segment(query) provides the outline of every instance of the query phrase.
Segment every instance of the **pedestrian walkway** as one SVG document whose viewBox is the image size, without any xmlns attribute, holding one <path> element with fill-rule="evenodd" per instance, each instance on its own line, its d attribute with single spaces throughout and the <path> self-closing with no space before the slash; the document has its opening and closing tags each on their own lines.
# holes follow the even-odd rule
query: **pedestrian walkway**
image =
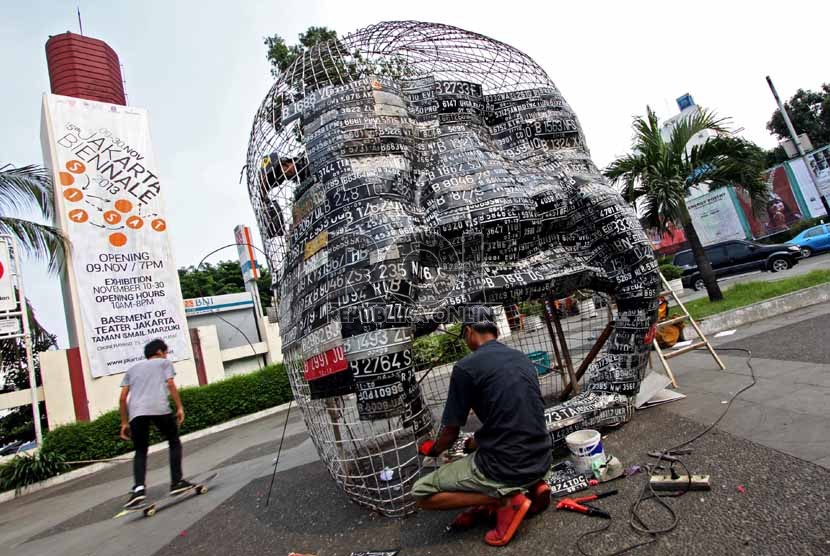
<svg viewBox="0 0 830 556">
<path fill-rule="evenodd" d="M 109 519 L 118 512 L 132 483 L 130 463 L 115 465 L 112 469 L 28 495 L 0 505 L 0 544 L 7 553 L 17 556 L 40 555 L 113 555 L 150 556 L 254 480 L 261 477 L 270 477 L 272 465 L 286 414 L 282 413 L 184 444 L 184 470 L 187 477 L 197 477 L 215 469 L 219 475 L 212 481 L 208 495 L 195 497 L 152 518 L 142 518 L 138 513 L 115 521 Z M 293 409 L 290 417 L 279 469 L 290 469 L 316 460 L 317 456 L 297 410 Z M 164 495 L 169 484 L 166 449 L 150 456 L 148 463 L 148 482 L 150 498 Z"/>
<path fill-rule="evenodd" d="M 830 303 L 824 303 L 741 327 L 733 335 L 721 338 L 709 336 L 727 367 L 726 371 L 719 371 L 706 352 L 694 352 L 672 360 L 672 367 L 679 384 L 678 390 L 687 395 L 686 399 L 667 405 L 667 410 L 703 423 L 713 421 L 725 408 L 724 402 L 740 389 L 751 382 L 750 370 L 746 365 L 746 357 L 742 352 L 726 350 L 749 349 L 753 354 L 751 361 L 758 383 L 735 401 L 719 428 L 735 435 L 830 469 L 830 342 Z"/>
</svg>

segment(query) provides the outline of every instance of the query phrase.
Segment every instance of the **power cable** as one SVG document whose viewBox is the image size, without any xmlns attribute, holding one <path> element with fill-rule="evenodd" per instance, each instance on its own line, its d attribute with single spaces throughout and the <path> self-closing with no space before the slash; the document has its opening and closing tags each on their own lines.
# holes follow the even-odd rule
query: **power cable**
<svg viewBox="0 0 830 556">
<path fill-rule="evenodd" d="M 658 494 L 654 489 L 651 482 L 651 478 L 658 469 L 665 455 L 688 446 L 692 444 L 707 434 L 725 418 L 735 400 L 743 393 L 756 385 L 757 380 L 752 363 L 752 355 L 751 350 L 742 348 L 718 348 L 717 351 L 734 351 L 746 354 L 746 363 L 753 381 L 736 392 L 728 401 L 726 407 L 717 419 L 703 430 L 690 438 L 666 450 L 660 450 L 656 464 L 651 468 L 646 482 L 637 499 L 629 509 L 629 518 L 628 522 L 631 529 L 637 533 L 649 535 L 648 539 L 638 542 L 602 556 L 616 556 L 653 543 L 657 541 L 658 535 L 668 533 L 675 529 L 680 521 L 680 517 L 671 506 L 663 499 L 682 496 L 690 490 L 691 484 L 691 475 L 685 464 L 678 458 L 672 462 L 670 467 L 677 463 L 683 468 L 689 481 L 683 490 L 670 494 Z M 667 512 L 671 521 L 669 525 L 661 527 L 648 524 L 641 514 L 641 505 L 650 500 L 655 500 L 657 504 Z M 582 544 L 584 539 L 607 530 L 612 523 L 609 519 L 604 525 L 596 529 L 585 532 L 577 538 L 576 545 L 580 553 L 584 556 L 597 556 L 585 550 Z"/>
<path fill-rule="evenodd" d="M 205 262 L 207 258 L 224 249 L 236 246 L 248 246 L 260 252 L 267 259 L 267 255 L 261 248 L 249 243 L 230 243 L 222 246 L 206 254 L 194 268 L 196 272 Z M 258 355 L 257 354 L 256 350 L 247 335 L 236 325 L 219 315 L 215 314 L 217 318 L 234 329 L 241 334 L 251 349 L 254 356 Z M 196 285 L 200 297 L 205 297 L 201 285 L 197 280 Z M 257 318 L 261 318 L 263 315 L 257 315 Z"/>
<path fill-rule="evenodd" d="M 293 399 L 288 402 L 289 403 L 285 418 L 284 425 L 277 453 L 275 460 L 274 467 L 266 499 L 265 507 L 269 506 L 272 491 L 280 458 L 288 422 Z"/>
</svg>

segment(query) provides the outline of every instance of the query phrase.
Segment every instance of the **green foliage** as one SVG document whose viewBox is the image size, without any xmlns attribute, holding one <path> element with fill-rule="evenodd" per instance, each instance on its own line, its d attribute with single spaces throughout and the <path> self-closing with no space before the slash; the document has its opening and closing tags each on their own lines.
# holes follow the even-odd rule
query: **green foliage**
<svg viewBox="0 0 830 556">
<path fill-rule="evenodd" d="M 203 263 L 198 269 L 193 266 L 178 269 L 182 294 L 185 299 L 190 298 L 245 292 L 245 287 L 240 265 L 237 261 L 221 261 L 215 265 L 208 263 Z M 271 276 L 268 269 L 260 267 L 260 277 L 257 281 L 262 308 L 270 306 L 271 302 Z"/>
<path fill-rule="evenodd" d="M 29 388 L 29 376 L 26 364 L 25 345 L 23 339 L 6 339 L 0 341 L 0 392 L 9 392 Z M 33 417 L 30 404 L 10 410 L 0 418 L 0 446 L 16 440 L 30 441 L 35 438 Z M 35 380 L 37 385 L 41 384 L 39 353 L 49 350 L 56 346 L 56 337 L 44 329 L 37 320 L 34 310 L 27 300 L 35 371 Z M 47 430 L 47 425 L 45 404 L 41 401 L 40 405 L 41 423 L 43 430 Z"/>
<path fill-rule="evenodd" d="M 830 270 L 815 270 L 806 274 L 774 281 L 756 281 L 737 284 L 723 291 L 724 297 L 723 301 L 711 302 L 705 298 L 690 301 L 685 304 L 691 315 L 697 319 L 745 306 L 792 292 L 822 284 L 830 283 Z"/>
<path fill-rule="evenodd" d="M 819 91 L 799 89 L 789 100 L 785 102 L 785 106 L 797 134 L 806 133 L 815 147 L 820 147 L 830 143 L 830 83 L 824 83 Z M 788 131 L 780 110 L 776 109 L 767 125 L 768 130 L 782 140 L 790 138 Z"/>
<path fill-rule="evenodd" d="M 720 291 L 686 205 L 686 199 L 693 187 L 704 186 L 710 189 L 732 186 L 742 189 L 747 193 L 756 211 L 761 211 L 768 199 L 768 187 L 763 175 L 766 159 L 766 153 L 755 144 L 730 135 L 724 118 L 719 118 L 712 112 L 702 109 L 674 123 L 668 142 L 664 140 L 660 123 L 656 113 L 647 107 L 647 115 L 634 118 L 634 137 L 631 154 L 619 158 L 611 163 L 604 174 L 622 188 L 621 192 L 626 201 L 642 210 L 644 222 L 664 232 L 669 222 L 682 226 L 711 296 L 715 299 L 720 297 Z M 704 132 L 716 134 L 703 143 L 689 147 L 690 141 Z"/>
<path fill-rule="evenodd" d="M 805 230 L 821 223 L 824 218 L 814 218 L 810 219 L 803 219 L 796 222 L 788 229 L 766 237 L 758 241 L 767 244 L 778 244 L 787 242 L 800 233 Z"/>
<path fill-rule="evenodd" d="M 54 202 L 54 190 L 50 174 L 46 169 L 33 165 L 16 168 L 8 165 L 0 166 L 0 234 L 8 234 L 15 237 L 22 250 L 35 257 L 48 261 L 50 272 L 56 272 L 63 268 L 68 244 L 62 233 L 55 227 L 15 217 L 14 215 L 29 214 L 35 209 L 47 221 L 52 221 Z"/>
<path fill-rule="evenodd" d="M 311 26 L 305 32 L 298 35 L 299 44 L 288 45 L 282 37 L 277 34 L 264 38 L 264 43 L 267 48 L 266 58 L 271 65 L 271 75 L 276 78 L 309 49 L 321 42 L 338 39 L 336 31 L 328 28 Z"/>
<path fill-rule="evenodd" d="M 41 452 L 33 455 L 29 454 L 22 454 L 16 456 L 6 463 L 0 466 L 0 491 L 4 491 L 14 489 L 18 494 L 23 487 L 43 480 L 68 470 L 69 468 L 59 454 L 49 454 Z"/>
<path fill-rule="evenodd" d="M 682 275 L 682 269 L 672 264 L 660 264 L 659 270 L 668 282 L 669 281 L 680 278 Z"/>
<path fill-rule="evenodd" d="M 769 168 L 773 167 L 784 162 L 788 160 L 786 153 L 782 147 L 778 146 L 773 149 L 767 150 L 765 154 L 765 166 Z"/>
<path fill-rule="evenodd" d="M 542 302 L 537 300 L 531 300 L 519 303 L 519 313 L 523 314 L 527 316 L 542 316 L 544 311 L 544 306 Z"/>
<path fill-rule="evenodd" d="M 186 417 L 180 431 L 182 435 L 275 406 L 288 401 L 293 397 L 287 375 L 282 365 L 274 365 L 249 374 L 235 376 L 205 386 L 182 388 L 180 392 Z M 118 438 L 120 419 L 117 411 L 110 411 L 89 422 L 79 422 L 55 428 L 45 435 L 41 453 L 56 456 L 67 462 L 103 459 L 111 458 L 132 450 L 132 443 Z M 150 443 L 163 441 L 156 430 L 151 428 Z"/>
<path fill-rule="evenodd" d="M 437 331 L 425 336 L 415 339 L 413 346 L 413 352 L 417 369 L 428 369 L 434 366 L 453 363 L 470 352 L 466 344 L 460 336 L 461 324 L 453 324 L 448 327 L 447 332 Z"/>
</svg>

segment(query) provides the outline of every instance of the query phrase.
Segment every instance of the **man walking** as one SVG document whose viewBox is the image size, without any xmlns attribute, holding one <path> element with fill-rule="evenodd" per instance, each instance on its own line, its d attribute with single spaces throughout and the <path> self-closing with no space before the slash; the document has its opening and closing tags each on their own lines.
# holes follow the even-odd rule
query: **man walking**
<svg viewBox="0 0 830 556">
<path fill-rule="evenodd" d="M 483 425 L 465 444 L 465 451 L 474 452 L 442 467 L 414 483 L 412 493 L 421 509 L 444 510 L 470 507 L 453 520 L 453 528 L 466 528 L 480 522 L 495 521 L 495 527 L 485 534 L 485 543 L 495 546 L 507 545 L 525 516 L 545 511 L 550 503 L 550 488 L 544 480 L 552 464 L 551 443 L 545 424 L 543 400 L 534 366 L 524 354 L 497 341 L 498 331 L 490 308 L 482 306 L 469 307 L 462 326 L 462 338 L 473 352 L 456 363 L 453 369 L 439 439 L 425 441 L 418 449 L 423 456 L 436 457 L 455 443 L 471 409 Z"/>
<path fill-rule="evenodd" d="M 182 477 L 182 448 L 177 429 L 184 420 L 184 412 L 179 393 L 174 381 L 175 372 L 172 364 L 167 358 L 168 346 L 159 338 L 148 343 L 143 349 L 146 360 L 138 363 L 129 368 L 122 381 L 119 407 L 121 416 L 120 437 L 126 440 L 132 438 L 135 449 L 133 470 L 134 474 L 134 486 L 124 508 L 139 507 L 146 498 L 145 489 L 146 463 L 150 424 L 152 423 L 168 441 L 171 483 L 170 494 L 177 494 L 194 486 Z M 171 412 L 168 393 L 176 405 L 175 419 Z"/>
</svg>

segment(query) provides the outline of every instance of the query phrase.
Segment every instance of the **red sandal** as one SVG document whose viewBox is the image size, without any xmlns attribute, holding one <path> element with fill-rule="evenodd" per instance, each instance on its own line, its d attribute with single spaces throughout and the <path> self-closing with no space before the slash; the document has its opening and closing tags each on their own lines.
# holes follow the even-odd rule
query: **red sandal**
<svg viewBox="0 0 830 556">
<path fill-rule="evenodd" d="M 531 505 L 527 513 L 527 517 L 536 515 L 547 510 L 551 502 L 551 487 L 544 481 L 538 481 L 530 490 L 527 496 L 531 499 Z"/>
<path fill-rule="evenodd" d="M 480 524 L 488 524 L 492 525 L 494 521 L 497 505 L 482 505 L 469 508 L 458 514 L 453 520 L 448 527 L 449 530 L 459 531 L 469 529 Z"/>
<path fill-rule="evenodd" d="M 487 544 L 493 546 L 503 546 L 509 543 L 528 511 L 531 505 L 531 501 L 523 494 L 519 493 L 510 498 L 508 504 L 504 506 L 499 506 L 496 511 L 496 527 L 486 533 L 484 540 Z"/>
</svg>

